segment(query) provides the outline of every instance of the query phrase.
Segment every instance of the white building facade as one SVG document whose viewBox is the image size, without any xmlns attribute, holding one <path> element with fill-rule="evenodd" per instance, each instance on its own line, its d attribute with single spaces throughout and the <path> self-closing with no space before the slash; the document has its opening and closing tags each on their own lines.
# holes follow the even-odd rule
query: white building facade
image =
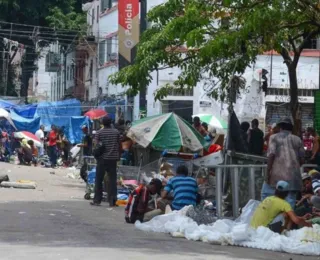
<svg viewBox="0 0 320 260">
<path fill-rule="evenodd" d="M 40 57 L 36 62 L 37 70 L 34 71 L 33 75 L 32 86 L 32 90 L 31 92 L 34 98 L 38 101 L 57 101 L 63 99 L 68 92 L 72 95 L 72 90 L 75 85 L 75 66 L 74 62 L 75 58 L 75 52 L 71 50 L 64 54 L 61 51 L 61 47 L 58 43 L 54 43 L 42 49 L 41 48 Z"/>
<path fill-rule="evenodd" d="M 287 69 L 283 61 L 282 57 L 274 53 L 258 56 L 256 63 L 252 67 L 247 69 L 243 76 L 247 82 L 247 87 L 238 99 L 235 109 L 240 120 L 251 120 L 256 117 L 270 125 L 283 116 L 291 116 L 286 104 L 289 100 L 289 82 Z M 94 0 L 88 10 L 88 22 L 99 44 L 98 49 L 97 69 L 98 77 L 98 88 L 92 89 L 90 96 L 91 98 L 97 95 L 105 95 L 119 97 L 124 97 L 124 88 L 110 83 L 107 78 L 112 74 L 118 71 L 118 9 L 117 2 L 113 0 Z M 209 113 L 220 116 L 226 119 L 227 115 L 226 105 L 216 101 L 208 97 L 206 88 L 204 82 L 199 82 L 197 86 L 192 90 L 187 90 L 182 93 L 177 93 L 173 92 L 163 100 L 159 101 L 154 101 L 154 94 L 157 89 L 166 84 L 174 81 L 180 73 L 179 68 L 172 68 L 152 73 L 153 79 L 148 88 L 146 94 L 147 106 L 147 116 L 173 111 L 190 121 L 193 114 Z M 319 50 L 306 50 L 302 54 L 298 67 L 299 99 L 302 104 L 302 120 L 304 125 L 311 124 L 312 118 L 313 96 L 313 89 L 319 89 Z M 133 105 L 132 116 L 133 121 L 140 118 L 140 110 L 139 97 L 135 96 Z M 267 77 L 268 88 L 266 93 L 262 91 L 261 86 L 262 80 L 258 75 L 262 68 L 268 72 Z M 147 11 L 165 1 L 161 0 L 147 0 Z M 95 17 L 99 12 L 99 18 Z M 128 107 L 132 104 L 127 104 Z"/>
</svg>

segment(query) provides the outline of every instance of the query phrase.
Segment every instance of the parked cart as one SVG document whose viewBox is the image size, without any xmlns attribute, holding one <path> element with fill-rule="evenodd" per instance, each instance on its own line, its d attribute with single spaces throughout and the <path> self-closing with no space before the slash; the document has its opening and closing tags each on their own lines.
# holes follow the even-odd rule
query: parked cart
<svg viewBox="0 0 320 260">
<path fill-rule="evenodd" d="M 94 191 L 95 182 L 96 172 L 96 161 L 94 157 L 92 156 L 83 156 L 83 168 L 80 170 L 82 171 L 86 171 L 87 176 L 86 179 L 87 181 L 86 186 L 86 190 L 84 198 L 88 201 L 91 197 L 91 195 Z M 80 173 L 83 174 L 82 172 Z"/>
</svg>

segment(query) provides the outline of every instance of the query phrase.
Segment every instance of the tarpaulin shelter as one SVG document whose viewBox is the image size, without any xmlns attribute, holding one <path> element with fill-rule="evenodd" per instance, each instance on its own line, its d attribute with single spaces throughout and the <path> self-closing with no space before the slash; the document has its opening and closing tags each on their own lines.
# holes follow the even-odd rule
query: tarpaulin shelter
<svg viewBox="0 0 320 260">
<path fill-rule="evenodd" d="M 71 117 L 69 120 L 69 125 L 66 133 L 65 133 L 69 141 L 73 144 L 80 143 L 82 140 L 83 135 L 82 126 L 85 125 L 90 126 L 91 123 L 89 118 L 84 116 L 79 116 L 77 117 Z"/>
<path fill-rule="evenodd" d="M 9 101 L 8 101 L 1 99 L 0 100 L 0 108 L 5 109 L 9 109 L 15 107 L 16 105 Z"/>
<path fill-rule="evenodd" d="M 24 118 L 30 119 L 34 118 L 37 108 L 37 104 L 28 104 L 30 105 L 26 105 L 14 106 L 12 109 L 11 107 L 11 111 L 13 111 L 18 115 Z"/>
<path fill-rule="evenodd" d="M 124 112 L 125 105 L 125 101 L 124 99 L 120 100 L 109 99 L 104 101 L 103 101 L 99 104 L 98 108 L 103 109 L 107 112 L 109 117 L 114 120 L 115 120 L 116 117 L 117 107 L 120 107 Z"/>
<path fill-rule="evenodd" d="M 53 102 L 42 102 L 38 104 L 36 111 L 35 116 L 41 118 L 41 122 L 45 127 L 46 131 L 50 130 L 51 125 L 55 125 L 59 127 L 65 127 L 69 126 L 70 118 L 76 116 L 81 116 L 81 104 L 79 100 L 75 99 L 70 99 L 68 100 L 59 101 Z"/>
<path fill-rule="evenodd" d="M 16 113 L 15 110 L 11 109 L 10 113 L 11 115 L 11 117 L 18 131 L 27 131 L 33 133 L 35 133 L 40 127 L 40 117 L 34 117 L 36 118 L 30 117 L 32 118 L 26 118 Z"/>
</svg>

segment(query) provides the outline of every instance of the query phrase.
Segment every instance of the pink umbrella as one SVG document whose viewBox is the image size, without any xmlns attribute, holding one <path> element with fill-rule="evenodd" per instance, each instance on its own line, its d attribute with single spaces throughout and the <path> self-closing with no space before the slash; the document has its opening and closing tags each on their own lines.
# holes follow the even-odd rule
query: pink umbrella
<svg viewBox="0 0 320 260">
<path fill-rule="evenodd" d="M 94 109 L 92 110 L 91 110 L 85 113 L 84 116 L 88 116 L 91 120 L 99 119 L 106 116 L 107 114 L 107 112 L 101 109 Z"/>
<path fill-rule="evenodd" d="M 15 138 L 20 139 L 32 140 L 33 141 L 35 146 L 40 147 L 42 146 L 42 144 L 40 140 L 33 134 L 29 132 L 25 131 L 21 131 L 19 132 L 15 132 L 14 135 Z"/>
</svg>

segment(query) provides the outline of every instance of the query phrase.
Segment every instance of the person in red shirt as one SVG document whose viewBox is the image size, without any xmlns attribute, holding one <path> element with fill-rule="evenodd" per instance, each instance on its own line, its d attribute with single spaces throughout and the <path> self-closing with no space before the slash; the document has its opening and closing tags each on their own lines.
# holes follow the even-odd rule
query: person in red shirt
<svg viewBox="0 0 320 260">
<path fill-rule="evenodd" d="M 56 126 L 52 125 L 51 127 L 51 131 L 49 132 L 48 139 L 48 154 L 50 159 L 51 165 L 54 169 L 57 165 L 57 144 L 58 132 Z"/>
</svg>

